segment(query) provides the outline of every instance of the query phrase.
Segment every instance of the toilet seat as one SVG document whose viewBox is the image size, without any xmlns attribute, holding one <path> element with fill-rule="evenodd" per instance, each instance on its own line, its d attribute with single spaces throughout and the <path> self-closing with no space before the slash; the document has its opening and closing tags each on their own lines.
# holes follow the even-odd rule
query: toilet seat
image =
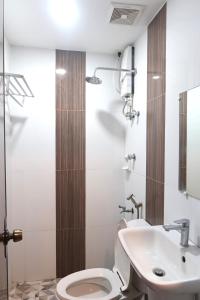
<svg viewBox="0 0 200 300">
<path fill-rule="evenodd" d="M 111 271 L 107 269 L 103 268 L 95 268 L 93 269 L 89 269 L 77 272 L 69 275 L 60 280 L 57 286 L 57 294 L 59 299 L 66 300 L 86 300 L 90 299 L 101 300 L 115 300 L 120 298 L 120 281 L 115 274 Z"/>
</svg>

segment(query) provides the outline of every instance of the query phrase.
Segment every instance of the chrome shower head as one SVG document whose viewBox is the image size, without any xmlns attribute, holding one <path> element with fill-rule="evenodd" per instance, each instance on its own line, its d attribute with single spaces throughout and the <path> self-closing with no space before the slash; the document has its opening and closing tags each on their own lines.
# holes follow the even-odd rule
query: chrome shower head
<svg viewBox="0 0 200 300">
<path fill-rule="evenodd" d="M 100 70 L 109 71 L 126 72 L 128 74 L 136 74 L 137 72 L 137 70 L 135 68 L 133 69 L 115 68 L 111 67 L 97 67 L 94 72 L 94 75 L 91 77 L 86 77 L 86 81 L 89 83 L 94 84 L 101 84 L 102 82 L 102 80 L 96 76 L 96 72 Z"/>
<path fill-rule="evenodd" d="M 101 84 L 102 82 L 102 80 L 94 75 L 95 76 L 90 77 L 86 77 L 86 81 L 89 83 L 94 84 L 98 85 L 96 84 Z"/>
</svg>

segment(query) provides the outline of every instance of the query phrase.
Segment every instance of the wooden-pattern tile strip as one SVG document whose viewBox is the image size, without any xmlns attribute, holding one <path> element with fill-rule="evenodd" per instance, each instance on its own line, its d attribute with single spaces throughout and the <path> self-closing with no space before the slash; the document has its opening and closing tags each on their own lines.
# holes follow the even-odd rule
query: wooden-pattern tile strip
<svg viewBox="0 0 200 300">
<path fill-rule="evenodd" d="M 163 223 L 164 213 L 164 166 L 165 154 L 164 156 L 165 148 L 165 97 L 166 49 L 166 4 L 153 20 L 148 28 L 148 55 L 147 78 L 147 146 L 146 169 L 146 218 L 148 222 L 154 225 Z"/>
<path fill-rule="evenodd" d="M 76 229 L 85 228 L 85 170 L 77 171 L 73 171 L 70 170 L 66 171 L 57 171 L 57 176 L 59 183 L 59 193 L 57 196 L 57 201 L 60 208 L 60 214 L 59 223 L 57 229 Z"/>
<path fill-rule="evenodd" d="M 164 124 L 165 120 L 165 95 L 159 98 L 147 103 L 147 161 L 146 176 L 155 180 L 159 182 L 164 183 L 164 165 L 163 160 L 164 162 L 165 132 L 165 128 Z"/>
<path fill-rule="evenodd" d="M 68 111 L 62 111 L 61 114 L 61 154 L 62 152 L 61 159 L 61 170 L 85 169 L 85 112 L 75 111 L 66 112 Z"/>
<path fill-rule="evenodd" d="M 85 70 L 86 66 L 85 62 L 86 56 L 85 52 L 72 51 L 68 51 L 56 50 L 56 68 L 64 68 L 67 72 L 65 76 L 57 77 L 57 96 L 56 107 L 57 109 L 74 110 L 85 110 Z"/>
<path fill-rule="evenodd" d="M 151 179 L 147 178 L 146 185 L 146 191 L 148 196 L 148 200 L 146 204 L 146 209 L 148 212 L 148 222 L 154 225 L 158 225 L 163 224 L 164 214 L 164 206 L 162 201 L 160 200 L 164 199 L 164 185 L 163 183 L 159 183 Z"/>
<path fill-rule="evenodd" d="M 186 189 L 186 160 L 187 140 L 187 91 L 182 93 L 181 93 L 179 97 L 180 101 L 179 102 L 179 190 L 181 191 L 185 191 Z"/>
<path fill-rule="evenodd" d="M 56 50 L 56 68 L 64 68 L 68 72 L 63 76 L 57 76 L 56 79 L 56 171 L 56 222 L 57 232 L 56 236 L 57 260 L 57 276 L 62 277 L 74 272 L 84 269 L 85 265 L 85 64 L 85 53 L 81 52 Z"/>
<path fill-rule="evenodd" d="M 165 85 L 166 79 L 165 81 L 166 65 L 166 4 L 160 11 L 150 24 L 148 28 L 148 58 L 147 62 L 148 66 L 147 65 L 148 79 L 148 88 L 147 93 L 148 101 L 152 100 L 165 94 Z"/>
<path fill-rule="evenodd" d="M 61 131 L 62 133 L 61 128 L 61 114 L 62 112 L 57 110 L 56 113 L 56 170 L 60 170 L 61 168 L 61 157 L 62 159 L 61 150 Z"/>
<path fill-rule="evenodd" d="M 56 149 L 57 153 L 56 157 L 57 161 L 57 165 L 56 170 L 85 170 L 85 111 L 57 111 L 57 141 L 56 145 L 57 145 Z"/>
<path fill-rule="evenodd" d="M 56 249 L 57 253 L 57 257 L 56 261 L 57 265 L 57 275 L 58 273 L 60 278 L 61 278 L 67 275 L 84 269 L 85 267 L 85 246 L 84 248 L 85 240 L 85 228 L 80 228 L 82 229 L 71 229 L 57 230 L 56 234 L 57 236 L 57 245 Z"/>
</svg>

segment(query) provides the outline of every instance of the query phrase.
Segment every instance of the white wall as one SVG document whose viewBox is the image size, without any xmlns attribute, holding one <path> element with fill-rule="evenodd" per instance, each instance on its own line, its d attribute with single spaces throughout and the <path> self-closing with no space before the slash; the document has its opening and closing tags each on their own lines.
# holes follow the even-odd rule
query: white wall
<svg viewBox="0 0 200 300">
<path fill-rule="evenodd" d="M 200 168 L 196 167 L 200 165 L 200 122 L 200 86 L 190 90 L 187 94 L 187 147 L 186 152 L 187 162 L 186 171 L 187 169 L 186 180 L 186 190 L 188 194 L 196 198 L 200 199 L 200 187 L 199 183 L 200 173 Z"/>
<path fill-rule="evenodd" d="M 120 217 L 118 205 L 123 204 L 125 195 L 124 191 L 123 172 L 121 169 L 124 162 L 124 148 L 126 129 L 126 122 L 121 112 L 123 103 L 120 99 L 119 95 L 115 90 L 113 83 L 113 72 L 101 71 L 97 74 L 103 79 L 102 85 L 98 85 L 86 84 L 86 268 L 95 267 L 105 267 L 112 268 L 114 261 L 114 244 L 117 234 L 117 226 Z M 116 57 L 109 55 L 100 55 L 87 53 L 86 60 L 86 70 L 87 76 L 91 76 L 97 66 L 116 66 Z"/>
<path fill-rule="evenodd" d="M 133 123 L 129 121 L 126 122 L 126 131 L 125 150 L 125 154 L 132 153 L 136 153 L 136 162 L 131 164 L 131 172 L 126 174 L 124 177 L 125 183 L 125 191 L 126 197 L 133 193 L 135 196 L 137 202 L 143 202 L 142 215 L 143 219 L 145 216 L 146 178 L 146 120 L 147 98 L 147 32 L 145 31 L 135 43 L 135 66 L 137 69 L 137 74 L 135 77 L 135 85 L 134 108 L 138 111 L 140 111 L 140 115 L 139 119 L 135 119 Z M 133 206 L 131 201 L 125 201 L 126 208 L 132 208 Z M 133 215 L 129 214 L 125 214 L 127 219 L 131 219 Z M 133 218 L 137 217 L 136 210 Z"/>
<path fill-rule="evenodd" d="M 56 277 L 56 236 L 55 232 L 56 228 L 55 207 L 55 51 L 30 48 L 10 47 L 10 72 L 24 74 L 36 98 L 26 98 L 24 108 L 19 107 L 12 99 L 9 99 L 9 105 L 11 120 L 7 124 L 7 152 L 8 172 L 7 176 L 9 229 L 19 228 L 23 228 L 23 241 L 15 244 L 10 243 L 11 259 L 11 277 L 13 281 L 35 280 Z"/>
<path fill-rule="evenodd" d="M 4 38 L 4 64 L 5 72 L 8 73 L 9 73 L 10 69 L 10 46 L 7 40 L 6 35 Z M 8 246 L 7 248 L 9 258 L 8 265 L 8 280 L 9 288 L 11 285 L 11 257 L 10 246 Z M 6 102 L 6 97 L 5 99 L 5 130 L 6 130 L 10 122 Z M 10 173 L 11 170 L 9 168 L 10 168 L 8 159 L 6 162 L 6 172 L 8 172 L 8 168 Z M 11 220 L 10 215 L 7 215 L 7 222 L 9 226 L 11 224 Z M 7 201 L 7 212 L 11 211 L 10 210 L 10 202 Z M 0 51 L 2 51 L 2 47 L 0 47 Z M 7 190 L 7 194 L 8 196 L 8 192 Z M 4 154 L 7 155 L 7 153 Z M 8 184 L 7 185 L 8 187 Z"/>
<path fill-rule="evenodd" d="M 170 223 L 174 220 L 179 218 L 186 217 L 191 220 L 191 231 L 190 236 L 193 241 L 200 244 L 200 226 L 199 222 L 200 208 L 200 200 L 190 197 L 186 198 L 182 193 L 178 191 L 178 172 L 179 150 L 179 93 L 196 86 L 200 85 L 200 57 L 199 53 L 200 45 L 199 31 L 200 21 L 199 14 L 200 8 L 200 4 L 198 0 L 186 1 L 188 0 L 167 0 L 167 35 L 166 72 L 166 95 L 165 150 L 165 223 Z M 134 171 L 126 182 L 126 195 L 134 191 L 138 199 L 144 199 L 145 187 L 145 182 L 141 176 L 140 184 L 138 174 L 145 176 L 146 150 L 146 66 L 147 50 L 145 33 L 140 37 L 136 43 L 136 65 L 138 72 L 136 79 L 136 93 L 135 97 L 136 103 L 136 108 L 141 111 L 141 115 L 139 124 L 132 127 L 128 126 L 126 144 L 126 152 L 135 152 L 137 157 Z M 138 182 L 135 187 L 133 177 L 138 177 Z M 142 107 L 138 107 L 140 97 L 143 99 L 140 104 Z M 142 93 L 138 98 L 137 93 Z"/>
<path fill-rule="evenodd" d="M 12 280 L 17 281 L 43 279 L 55 276 L 56 263 L 55 242 L 55 74 L 55 51 L 10 47 L 10 71 L 25 75 L 35 95 L 35 99 L 26 99 L 25 107 L 21 108 L 10 99 L 9 104 L 11 115 L 11 122 L 7 121 L 8 179 L 9 229 L 20 228 L 24 229 L 24 239 L 22 243 L 14 244 L 9 248 L 12 252 L 11 271 Z M 132 186 L 138 200 L 143 200 L 145 196 L 145 170 L 144 166 L 145 156 L 144 138 L 146 133 L 141 131 L 146 121 L 144 89 L 136 91 L 135 107 L 141 111 L 140 121 L 131 127 L 122 114 L 122 103 L 113 83 L 113 74 L 109 72 L 99 72 L 99 76 L 103 79 L 103 84 L 99 86 L 87 84 L 86 89 L 86 267 L 105 267 L 112 268 L 114 261 L 114 245 L 117 231 L 117 227 L 120 217 L 118 205 L 124 203 L 125 195 L 124 182 L 126 178 L 126 190 L 132 192 Z M 116 65 L 116 57 L 109 55 L 87 54 L 87 76 L 92 74 L 96 66 L 111 66 Z M 124 156 L 128 149 L 132 152 L 133 147 L 137 156 L 137 165 L 128 180 L 121 168 L 125 163 Z M 146 63 L 145 35 L 138 42 L 138 52 L 136 49 L 136 63 L 139 70 Z M 136 88 L 142 80 L 145 84 L 144 74 L 139 72 L 136 79 Z M 138 138 L 133 143 L 129 142 L 134 136 Z M 135 134 L 140 130 L 141 136 Z M 141 142 L 138 136 L 142 137 Z M 143 150 L 139 152 L 141 146 Z"/>
<path fill-rule="evenodd" d="M 200 225 L 199 221 L 200 211 L 200 200 L 190 197 L 186 198 L 183 194 L 178 191 L 178 182 L 179 138 L 179 105 L 178 101 L 179 93 L 189 89 L 200 84 L 200 57 L 199 53 L 200 45 L 200 37 L 199 33 L 200 23 L 200 4 L 199 0 L 193 0 L 189 1 L 185 0 L 168 0 L 167 5 L 167 42 L 166 65 L 167 69 L 166 74 L 166 130 L 165 153 L 165 223 L 170 222 L 179 218 L 185 217 L 191 219 L 191 227 L 190 238 L 195 242 L 200 244 Z"/>
</svg>

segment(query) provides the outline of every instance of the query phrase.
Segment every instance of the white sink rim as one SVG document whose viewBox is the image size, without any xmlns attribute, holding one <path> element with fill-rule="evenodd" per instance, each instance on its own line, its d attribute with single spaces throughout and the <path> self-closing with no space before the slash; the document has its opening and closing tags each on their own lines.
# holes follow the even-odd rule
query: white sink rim
<svg viewBox="0 0 200 300">
<path fill-rule="evenodd" d="M 155 276 L 152 271 L 151 277 L 144 272 L 134 256 L 129 249 L 124 238 L 124 233 L 129 232 L 133 234 L 135 233 L 153 231 L 158 233 L 162 235 L 177 247 L 177 249 L 186 249 L 179 245 L 180 239 L 180 235 L 177 231 L 175 234 L 176 237 L 175 240 L 171 239 L 167 235 L 170 233 L 165 232 L 162 226 L 151 226 L 149 227 L 129 228 L 123 229 L 118 232 L 119 239 L 123 248 L 130 260 L 130 262 L 136 272 L 143 281 L 154 290 L 160 290 L 158 291 L 164 290 L 169 292 L 182 293 L 196 293 L 200 291 L 200 274 L 199 277 L 196 276 L 185 279 L 182 278 L 178 280 L 163 281 L 163 277 L 159 277 Z M 194 244 L 190 242 L 189 245 L 188 250 L 194 246 L 198 249 Z M 200 255 L 200 248 L 199 253 Z"/>
</svg>

